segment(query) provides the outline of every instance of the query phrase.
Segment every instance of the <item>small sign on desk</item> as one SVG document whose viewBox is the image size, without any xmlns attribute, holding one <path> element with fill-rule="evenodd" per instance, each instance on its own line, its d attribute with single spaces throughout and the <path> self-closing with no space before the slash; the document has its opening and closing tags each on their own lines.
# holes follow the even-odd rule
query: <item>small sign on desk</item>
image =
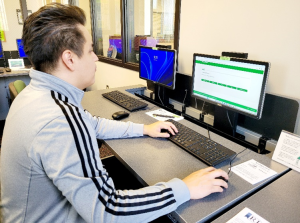
<svg viewBox="0 0 300 223">
<path fill-rule="evenodd" d="M 255 184 L 267 179 L 272 176 L 276 175 L 278 173 L 277 172 L 258 162 L 253 159 L 252 159 L 245 162 L 231 168 L 232 172 L 233 172 L 245 180 L 254 185 Z"/>
<path fill-rule="evenodd" d="M 243 210 L 238 213 L 238 214 L 228 221 L 225 223 L 269 223 L 269 222 L 248 208 L 246 206 Z"/>
<path fill-rule="evenodd" d="M 272 157 L 272 159 L 299 172 L 300 172 L 300 136 L 283 130 L 280 135 L 279 139 Z"/>
</svg>

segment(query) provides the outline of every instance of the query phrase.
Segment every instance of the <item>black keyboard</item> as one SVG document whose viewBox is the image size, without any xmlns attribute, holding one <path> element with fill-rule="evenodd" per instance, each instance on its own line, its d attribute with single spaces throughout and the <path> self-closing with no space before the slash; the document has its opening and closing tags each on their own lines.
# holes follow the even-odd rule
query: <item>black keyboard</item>
<svg viewBox="0 0 300 223">
<path fill-rule="evenodd" d="M 130 112 L 136 110 L 141 109 L 148 106 L 149 105 L 139 100 L 129 96 L 116 90 L 117 91 L 112 91 L 107 93 L 103 93 L 102 96 L 110 100 L 124 108 L 130 111 Z"/>
<path fill-rule="evenodd" d="M 225 147 L 189 128 L 171 119 L 166 121 L 173 123 L 177 127 L 178 131 L 176 135 L 169 137 L 169 140 L 178 145 L 182 148 L 190 153 L 205 163 L 210 166 L 215 166 L 220 163 L 224 161 L 232 158 L 236 153 L 233 151 Z"/>
</svg>

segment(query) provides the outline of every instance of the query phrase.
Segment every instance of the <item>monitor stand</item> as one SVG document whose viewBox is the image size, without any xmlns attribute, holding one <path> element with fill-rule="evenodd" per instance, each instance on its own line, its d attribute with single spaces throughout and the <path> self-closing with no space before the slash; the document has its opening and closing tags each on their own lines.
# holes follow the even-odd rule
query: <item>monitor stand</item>
<svg viewBox="0 0 300 223">
<path fill-rule="evenodd" d="M 168 89 L 162 86 L 155 84 L 155 101 L 161 104 L 163 104 L 163 106 L 172 108 L 172 107 L 169 103 L 169 98 Z"/>
<path fill-rule="evenodd" d="M 214 127 L 223 132 L 234 137 L 236 137 L 236 131 L 238 119 L 238 113 L 231 111 L 219 106 L 215 106 L 214 119 Z M 228 113 L 228 118 L 227 115 L 227 111 Z M 228 119 L 229 116 L 229 121 Z"/>
</svg>

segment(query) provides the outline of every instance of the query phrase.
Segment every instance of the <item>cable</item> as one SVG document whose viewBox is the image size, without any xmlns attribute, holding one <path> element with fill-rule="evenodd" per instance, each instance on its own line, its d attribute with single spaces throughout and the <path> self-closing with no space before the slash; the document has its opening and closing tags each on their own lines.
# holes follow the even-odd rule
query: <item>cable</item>
<svg viewBox="0 0 300 223">
<path fill-rule="evenodd" d="M 229 175 L 230 171 L 231 173 L 232 162 L 237 156 L 238 155 L 242 153 L 243 152 L 249 148 L 245 148 L 244 150 L 238 153 L 231 159 L 230 164 L 229 170 L 227 174 Z"/>
<path fill-rule="evenodd" d="M 197 100 L 195 97 L 195 105 L 196 109 L 198 109 Z"/>
<path fill-rule="evenodd" d="M 183 102 L 184 105 L 185 101 L 187 94 L 187 89 L 185 89 L 185 93 L 186 91 L 185 96 Z"/>
<path fill-rule="evenodd" d="M 158 86 L 158 96 L 163 106 L 164 106 L 164 105 L 160 97 L 160 86 Z"/>
<path fill-rule="evenodd" d="M 210 137 L 210 133 L 208 128 L 208 124 L 207 127 L 207 128 L 209 139 L 212 139 Z"/>
<path fill-rule="evenodd" d="M 202 109 L 201 110 L 203 117 L 203 123 L 204 121 L 204 114 L 203 110 L 205 103 L 205 101 L 203 101 Z M 210 136 L 209 127 L 208 129 L 208 124 L 206 124 L 208 133 L 209 140 L 210 138 L 211 140 Z"/>
<path fill-rule="evenodd" d="M 231 121 L 229 117 L 228 110 L 226 110 L 228 120 L 230 124 L 231 128 L 233 128 Z"/>
<path fill-rule="evenodd" d="M 232 129 L 232 133 L 234 137 L 235 134 L 235 130 L 233 126 L 229 117 L 228 110 L 226 110 L 228 120 L 230 125 Z M 235 119 L 235 116 L 234 117 Z"/>
<path fill-rule="evenodd" d="M 203 112 L 203 110 L 205 103 L 205 101 L 203 101 L 203 103 L 201 111 L 204 116 Z"/>
</svg>

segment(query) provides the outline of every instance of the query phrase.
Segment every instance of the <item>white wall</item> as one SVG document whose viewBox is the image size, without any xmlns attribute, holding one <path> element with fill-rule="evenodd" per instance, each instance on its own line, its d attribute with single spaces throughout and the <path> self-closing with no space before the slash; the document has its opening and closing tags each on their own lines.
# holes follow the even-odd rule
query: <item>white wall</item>
<svg viewBox="0 0 300 223">
<path fill-rule="evenodd" d="M 19 0 L 4 0 L 4 2 L 6 13 L 8 28 L 9 29 L 5 31 L 6 42 L 2 43 L 4 51 L 8 51 L 17 50 L 17 48 L 16 39 L 21 38 L 23 25 L 19 25 L 17 18 L 16 9 L 21 9 L 20 7 Z"/>
<path fill-rule="evenodd" d="M 216 55 L 220 55 L 222 51 L 228 51 L 245 52 L 249 53 L 249 59 L 260 60 L 267 61 L 271 63 L 270 75 L 267 87 L 267 92 L 298 98 L 300 98 L 300 68 L 299 64 L 300 60 L 300 0 L 294 0 L 283 1 L 275 0 L 260 0 L 242 1 L 238 0 L 224 1 L 212 0 L 208 1 L 204 0 L 191 0 L 187 1 L 182 1 L 180 32 L 179 65 L 179 72 L 192 76 L 192 59 L 193 53 L 204 53 Z"/>
<path fill-rule="evenodd" d="M 42 0 L 28 0 L 26 1 L 27 5 L 27 10 L 31 10 L 32 12 L 33 13 L 39 10 L 39 8 L 40 8 L 45 5 L 43 3 L 45 2 Z"/>
<path fill-rule="evenodd" d="M 87 89 L 90 90 L 96 90 L 105 89 L 108 84 L 109 88 L 113 88 L 132 85 L 141 84 L 145 85 L 146 87 L 146 81 L 139 78 L 139 74 L 138 72 L 123 68 L 105 63 L 101 62 L 97 62 L 97 69 L 96 73 L 95 82 L 92 86 Z"/>
<path fill-rule="evenodd" d="M 267 92 L 300 99 L 300 38 L 300 0 L 294 0 L 283 1 L 275 0 L 252 0 L 244 1 L 236 0 L 226 1 L 212 0 L 208 1 L 204 0 L 190 0 L 188 1 L 182 1 L 181 10 L 180 38 L 179 49 L 179 72 L 192 76 L 192 63 L 193 53 L 203 53 L 216 55 L 220 55 L 222 51 L 226 51 L 245 52 L 249 53 L 249 59 L 260 60 L 271 62 L 271 66 L 267 88 Z M 300 134 L 300 125 L 298 125 L 297 134 Z"/>
</svg>

